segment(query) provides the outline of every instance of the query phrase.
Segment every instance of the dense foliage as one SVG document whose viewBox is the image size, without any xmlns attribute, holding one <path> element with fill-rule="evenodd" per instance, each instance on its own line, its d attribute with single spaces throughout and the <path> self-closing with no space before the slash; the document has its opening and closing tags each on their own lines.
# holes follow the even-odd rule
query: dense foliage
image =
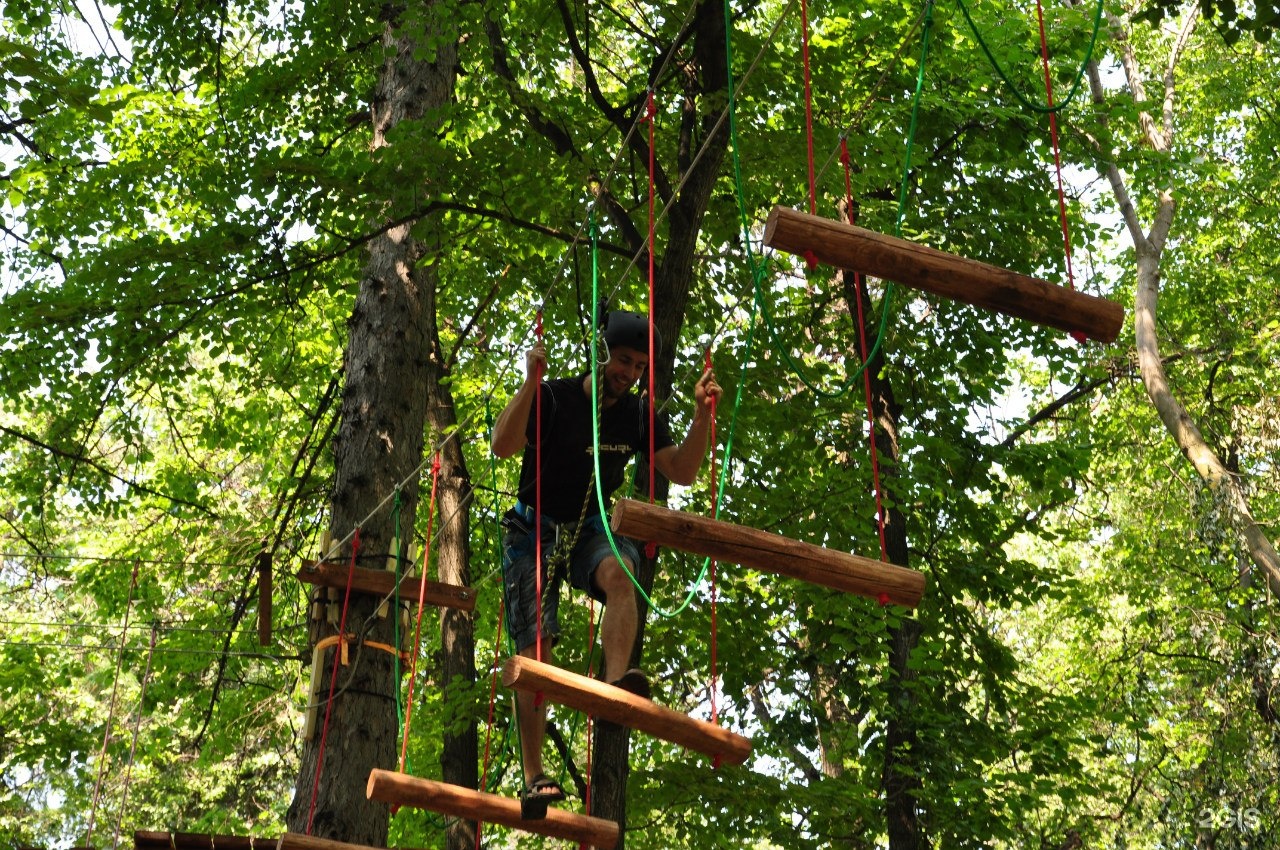
<svg viewBox="0 0 1280 850">
<path fill-rule="evenodd" d="M 486 427 L 515 384 L 541 308 L 557 373 L 585 367 L 593 273 L 614 302 L 644 309 L 647 274 L 626 228 L 645 221 L 649 167 L 629 142 L 652 86 L 656 158 L 682 174 L 708 136 L 694 119 L 726 112 L 694 97 L 684 4 L 456 3 L 370 7 L 332 2 L 150 5 L 132 0 L 113 7 L 5 3 L 0 34 L 4 208 L 0 315 L 0 837 L 13 846 L 68 847 L 137 829 L 279 835 L 297 774 L 309 672 L 306 591 L 292 576 L 327 527 L 346 330 L 368 244 L 390 222 L 430 220 L 439 240 L 438 328 L 475 498 L 471 502 L 478 669 L 499 658 L 496 520 L 512 493 L 513 465 L 492 463 Z M 644 847 L 1268 847 L 1280 840 L 1280 643 L 1273 599 L 1243 550 L 1234 516 L 1192 470 L 1153 411 L 1134 364 L 1132 332 L 1103 347 L 978 310 L 871 283 L 888 316 L 880 374 L 897 401 L 896 458 L 881 474 L 928 592 L 914 613 L 722 564 L 716 583 L 720 719 L 755 741 L 748 766 L 714 770 L 702 759 L 639 735 L 632 740 L 627 844 Z M 1143 9 L 1106 4 L 1094 83 L 1058 114 L 1073 262 L 1067 275 L 1048 119 L 1019 100 L 1045 100 L 1035 15 L 997 0 L 959 5 L 829 3 L 808 10 L 818 210 L 834 217 L 846 193 L 839 141 L 847 138 L 859 224 L 1131 304 L 1137 265 L 1107 168 L 1114 166 L 1146 226 L 1166 195 L 1178 205 L 1162 260 L 1159 328 L 1172 389 L 1244 488 L 1263 528 L 1280 518 L 1280 289 L 1277 285 L 1276 56 L 1268 42 L 1225 41 L 1207 25 L 1174 48 L 1191 5 L 1158 26 L 1133 24 Z M 671 379 L 676 431 L 688 420 L 690 388 L 708 345 L 727 392 L 718 429 L 734 441 L 722 516 L 741 524 L 875 557 L 879 552 L 861 380 L 832 393 L 858 364 L 856 322 L 836 275 L 786 255 L 760 256 L 759 229 L 773 204 L 807 204 L 805 77 L 796 4 L 729 3 L 734 135 L 700 231 Z M 458 27 L 460 75 L 439 131 L 406 120 L 371 151 L 369 100 L 387 53 L 383 32 L 443 7 Z M 679 617 L 650 616 L 644 654 L 665 705 L 709 714 L 710 586 Z M 422 646 L 409 760 L 416 774 L 436 776 L 445 718 L 488 719 L 487 677 L 441 706 L 437 633 Z M 1054 91 L 1067 92 L 1090 52 L 1094 7 L 1045 9 Z M 916 844 L 889 837 L 885 790 L 890 754 L 915 774 Z M 489 782 L 509 795 L 519 787 L 507 702 L 498 691 Z M 653 596 L 670 608 L 694 586 L 702 560 L 664 551 Z M 440 818 L 405 808 L 391 825 L 397 847 L 443 847 Z M 587 666 L 588 609 L 565 604 L 564 666 Z M 257 643 L 258 557 L 273 561 L 273 641 Z M 585 724 L 565 710 L 554 715 L 575 771 L 585 768 Z M 908 621 L 920 631 L 904 676 L 891 672 L 892 639 Z M 691 511 L 712 510 L 707 479 L 672 498 Z M 914 736 L 906 754 L 888 742 L 887 724 L 908 720 Z M 488 846 L 540 846 L 490 826 Z M 657 261 L 684 222 L 657 224 Z M 424 492 L 416 517 L 420 553 L 430 514 Z M 1148 121 L 1170 131 L 1166 149 L 1149 145 Z M 681 189 L 659 181 L 659 209 Z"/>
</svg>

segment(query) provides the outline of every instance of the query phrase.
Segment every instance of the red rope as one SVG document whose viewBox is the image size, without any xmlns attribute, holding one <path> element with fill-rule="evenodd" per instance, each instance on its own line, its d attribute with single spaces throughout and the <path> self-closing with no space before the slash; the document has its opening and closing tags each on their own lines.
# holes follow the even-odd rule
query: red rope
<svg viewBox="0 0 1280 850">
<path fill-rule="evenodd" d="M 1074 282 L 1073 259 L 1063 180 L 1058 128 L 1057 124 L 1049 62 L 1049 57 L 1042 4 L 1037 0 L 1037 14 L 1039 30 L 1042 62 L 1046 93 L 1046 102 L 1049 108 L 1049 121 L 1056 174 L 1059 217 L 1064 243 L 1064 252 L 1067 269 L 1068 285 L 1070 289 L 1075 290 Z M 1075 331 L 1070 334 L 1078 343 L 1084 343 L 1087 338 L 1081 331 Z"/>
<path fill-rule="evenodd" d="M 491 763 L 491 741 L 494 723 L 496 696 L 496 688 L 498 676 L 498 664 L 500 657 L 501 642 L 504 613 L 504 603 L 500 597 L 496 632 L 494 642 L 494 657 L 491 668 L 491 686 L 488 711 L 482 773 L 479 787 L 483 792 L 487 787 L 487 780 Z M 477 821 L 476 832 L 475 850 L 480 850 L 483 825 L 484 821 Z"/>
<path fill-rule="evenodd" d="M 542 662 L 543 628 L 542 597 L 543 593 L 542 570 L 543 559 L 542 552 L 542 506 L 541 502 L 542 466 L 542 395 L 541 391 L 542 365 L 538 364 L 536 371 L 537 383 L 535 401 L 535 512 L 534 520 L 535 528 L 535 587 L 537 599 L 536 606 L 537 623 L 536 628 L 535 659 Z M 536 314 L 535 334 L 538 342 L 544 342 L 543 313 L 540 308 Z M 541 703 L 541 692 L 535 697 L 535 706 Z"/>
<path fill-rule="evenodd" d="M 441 456 L 438 450 L 433 458 L 432 471 L 432 483 L 429 506 L 427 531 L 424 546 L 422 571 L 421 572 L 415 630 L 413 657 L 411 665 L 401 750 L 398 771 L 404 773 L 407 757 L 407 751 L 413 707 L 413 701 L 417 662 L 420 652 L 422 614 L 425 607 L 425 592 L 429 571 L 429 565 L 433 542 L 433 530 L 437 499 L 438 483 L 441 467 Z"/>
<path fill-rule="evenodd" d="M 655 128 L 656 106 L 653 90 L 649 90 L 647 104 L 647 115 L 649 146 L 648 248 L 648 311 L 649 315 L 648 342 L 649 363 L 648 370 L 649 446 L 649 502 L 654 503 L 656 496 L 655 435 L 654 431 L 656 390 L 655 377 L 655 365 L 656 361 L 654 323 L 655 281 L 655 174 L 656 170 L 655 153 Z M 656 553 L 647 548 L 647 555 L 652 558 Z"/>
<path fill-rule="evenodd" d="M 152 668 L 157 641 L 157 628 L 154 623 L 151 629 L 150 640 L 145 671 L 141 681 L 138 702 L 138 710 L 135 720 L 132 735 L 132 740 L 128 764 L 126 771 L 120 807 L 120 815 L 117 821 L 113 841 L 113 850 L 119 845 L 120 834 L 124 817 L 127 807 L 131 782 L 132 768 L 135 762 L 137 745 L 144 704 Z"/>
<path fill-rule="evenodd" d="M 872 467 L 878 532 L 882 561 L 888 561 L 885 528 L 885 515 L 875 432 L 875 421 L 870 368 L 864 368 L 863 373 L 868 422 L 868 440 Z M 859 341 L 860 355 L 864 363 L 868 355 L 868 344 L 864 311 L 862 301 L 862 275 L 856 272 L 855 279 L 857 321 L 859 330 Z M 852 193 L 851 162 L 846 139 L 842 138 L 840 159 L 844 167 L 847 212 L 850 225 L 854 224 L 856 217 Z M 882 594 L 881 605 L 888 604 Z"/>
<path fill-rule="evenodd" d="M 592 811 L 592 758 L 593 716 L 588 713 L 585 738 L 586 758 L 586 782 L 584 794 L 584 814 L 590 816 Z M 589 659 L 594 649 L 595 637 L 595 602 L 594 598 L 589 598 L 588 638 L 587 642 Z M 588 850 L 589 845 L 585 842 L 579 844 L 579 850 Z M 593 671 L 589 664 L 587 675 L 592 677 Z"/>
<path fill-rule="evenodd" d="M 710 689 L 711 723 L 718 723 L 718 665 L 717 642 L 718 627 L 717 620 L 717 604 L 718 600 L 716 579 L 717 563 L 716 559 L 710 559 L 709 576 L 711 598 L 710 611 Z M 711 399 L 710 453 L 710 470 L 712 486 L 712 495 L 713 514 L 718 512 L 719 490 L 717 471 L 716 399 L 713 395 Z M 709 346 L 705 351 L 705 371 L 710 371 L 712 367 L 711 352 Z"/>
<path fill-rule="evenodd" d="M 331 680 L 317 758 L 315 775 L 309 809 L 306 834 L 311 835 L 323 764 L 338 672 L 338 668 L 342 654 L 341 647 L 341 639 L 345 639 L 345 628 L 360 539 L 359 527 L 354 530 L 350 566 L 338 632 L 340 640 L 335 648 L 333 664 L 331 670 Z"/>
<path fill-rule="evenodd" d="M 135 560 L 132 573 L 130 586 L 128 591 L 124 619 L 121 630 L 120 645 L 117 656 L 117 665 L 113 682 L 112 694 L 108 717 L 104 732 L 103 743 L 99 757 L 99 769 L 94 791 L 85 844 L 90 847 L 99 800 L 105 771 L 107 750 L 117 702 L 118 688 L 133 596 L 136 589 L 139 569 L 139 562 Z"/>
<path fill-rule="evenodd" d="M 807 0 L 801 0 L 802 50 L 806 133 L 809 213 L 816 216 L 816 187 L 814 149 L 813 116 L 811 84 L 811 72 L 809 42 L 808 7 Z M 812 249 L 806 249 L 803 254 L 807 268 L 811 271 L 817 268 L 819 264 L 818 258 Z"/>
</svg>

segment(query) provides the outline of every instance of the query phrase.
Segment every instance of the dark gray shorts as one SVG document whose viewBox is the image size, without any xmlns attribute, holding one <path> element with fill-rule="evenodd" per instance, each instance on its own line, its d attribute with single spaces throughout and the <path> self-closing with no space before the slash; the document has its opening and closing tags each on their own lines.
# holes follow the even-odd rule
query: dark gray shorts
<svg viewBox="0 0 1280 850">
<path fill-rule="evenodd" d="M 535 572 L 535 541 L 531 532 L 508 528 L 503 537 L 504 598 L 507 630 L 518 652 L 535 644 L 537 639 L 537 576 Z M 588 517 L 575 545 L 570 560 L 568 574 L 571 585 L 588 593 L 592 598 L 607 604 L 607 600 L 592 579 L 600 563 L 613 554 L 600 517 Z M 548 565 L 555 546 L 555 526 L 544 520 L 541 572 L 543 636 L 553 644 L 559 635 L 558 606 L 560 586 L 565 572 L 562 564 L 549 576 Z M 615 535 L 614 540 L 629 569 L 634 572 L 639 556 L 637 544 L 629 538 Z M 572 530 L 563 528 L 559 533 L 572 535 Z"/>
</svg>

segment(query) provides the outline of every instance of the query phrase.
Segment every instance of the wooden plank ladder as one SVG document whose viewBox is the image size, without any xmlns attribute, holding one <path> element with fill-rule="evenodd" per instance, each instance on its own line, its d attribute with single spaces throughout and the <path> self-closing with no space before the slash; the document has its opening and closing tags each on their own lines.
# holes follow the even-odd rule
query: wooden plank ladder
<svg viewBox="0 0 1280 850">
<path fill-rule="evenodd" d="M 835 589 L 910 607 L 917 606 L 924 592 L 925 578 L 920 572 L 885 562 L 825 548 L 762 531 L 634 500 L 619 499 L 613 509 L 610 524 L 615 533 L 767 572 L 788 576 Z"/>
<path fill-rule="evenodd" d="M 616 822 L 549 807 L 544 818 L 522 820 L 521 803 L 517 800 L 454 785 L 410 776 L 389 770 L 375 769 L 370 774 L 366 793 L 369 799 L 396 805 L 428 809 L 450 816 L 496 824 L 607 850 L 616 847 L 621 830 Z M 299 846 L 296 850 L 312 850 Z"/>
<path fill-rule="evenodd" d="M 810 252 L 822 263 L 864 273 L 910 287 L 1108 343 L 1115 341 L 1124 322 L 1124 308 L 1117 303 L 1015 272 L 858 227 L 778 206 L 770 214 L 765 225 L 764 245 L 795 254 Z"/>
</svg>

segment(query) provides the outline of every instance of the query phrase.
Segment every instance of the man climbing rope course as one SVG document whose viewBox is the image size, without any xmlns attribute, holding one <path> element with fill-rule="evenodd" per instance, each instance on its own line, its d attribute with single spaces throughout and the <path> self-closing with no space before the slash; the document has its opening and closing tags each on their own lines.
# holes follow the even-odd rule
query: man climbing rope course
<svg viewBox="0 0 1280 850">
<path fill-rule="evenodd" d="M 557 612 L 560 583 L 567 565 L 570 584 L 605 604 L 601 628 L 604 661 L 602 680 L 649 698 L 649 682 L 641 671 L 627 667 L 639 628 L 638 605 L 630 576 L 640 559 L 634 540 L 614 538 L 627 570 L 619 564 L 610 545 L 596 495 L 592 403 L 599 403 L 600 487 L 606 501 L 622 483 L 628 461 L 635 454 L 651 455 L 655 469 L 675 484 L 692 485 L 706 456 L 714 402 L 723 393 L 710 369 L 705 370 L 694 386 L 695 413 L 685 440 L 676 445 L 663 419 L 649 415 L 648 400 L 632 391 L 649 367 L 649 321 L 641 314 L 616 310 L 606 316 L 601 334 L 607 351 L 597 381 L 599 398 L 593 401 L 591 372 L 573 377 L 542 381 L 548 355 L 541 339 L 526 353 L 526 379 L 499 416 L 493 430 L 492 451 L 502 459 L 524 450 L 516 506 L 504 516 L 504 595 L 509 633 L 520 654 L 546 662 L 559 632 Z M 531 693 L 517 693 L 517 710 L 526 797 L 549 803 L 564 799 L 564 789 L 544 773 L 542 759 L 547 707 Z M 535 515 L 540 511 L 541 541 L 535 539 Z M 534 569 L 540 541 L 543 562 Z"/>
</svg>

